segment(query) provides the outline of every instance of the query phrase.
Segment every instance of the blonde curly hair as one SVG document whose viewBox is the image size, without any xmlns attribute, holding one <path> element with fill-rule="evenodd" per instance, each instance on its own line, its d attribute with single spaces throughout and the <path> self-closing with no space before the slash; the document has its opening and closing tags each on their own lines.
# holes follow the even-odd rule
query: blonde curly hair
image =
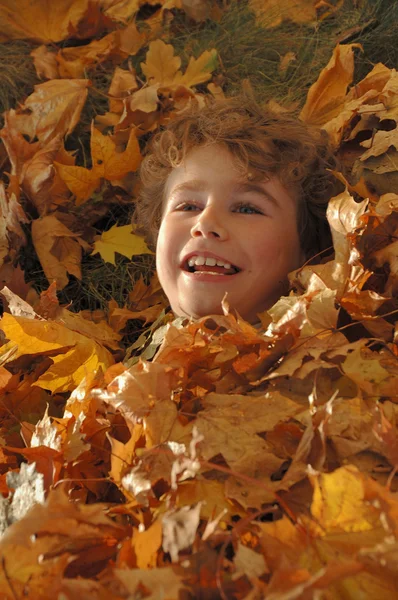
<svg viewBox="0 0 398 600">
<path fill-rule="evenodd" d="M 253 179 L 261 180 L 271 175 L 276 175 L 287 189 L 293 191 L 298 199 L 297 224 L 302 249 L 308 259 L 331 246 L 330 230 L 326 218 L 327 203 L 336 190 L 337 181 L 331 171 L 337 170 L 337 162 L 325 131 L 312 127 L 285 113 L 276 112 L 268 108 L 262 108 L 253 100 L 238 96 L 223 102 L 214 102 L 201 109 L 194 108 L 184 112 L 169 122 L 165 128 L 154 135 L 148 145 L 146 154 L 140 168 L 141 186 L 133 217 L 137 232 L 145 236 L 150 246 L 155 249 L 161 220 L 165 186 L 169 175 L 173 169 L 179 166 L 189 152 L 194 148 L 211 144 L 222 144 L 234 157 L 239 171 Z"/>
</svg>

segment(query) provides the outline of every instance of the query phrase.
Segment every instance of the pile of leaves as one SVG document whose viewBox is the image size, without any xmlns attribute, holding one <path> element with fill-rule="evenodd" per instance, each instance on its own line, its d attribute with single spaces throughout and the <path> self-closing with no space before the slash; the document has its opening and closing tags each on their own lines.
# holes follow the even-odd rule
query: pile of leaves
<svg viewBox="0 0 398 600">
<path fill-rule="evenodd" d="M 27 3 L 2 30 L 3 37 L 35 40 L 33 55 L 38 74 L 45 79 L 19 107 L 5 112 L 1 152 L 5 174 L 0 190 L 0 254 L 5 310 L 1 320 L 0 413 L 0 598 L 115 598 L 211 599 L 382 598 L 398 596 L 397 402 L 398 180 L 398 73 L 378 62 L 362 80 L 353 85 L 356 44 L 339 44 L 309 92 L 299 118 L 327 129 L 341 159 L 345 173 L 336 173 L 346 190 L 329 202 L 328 217 L 334 243 L 333 256 L 290 273 L 291 292 L 261 316 L 262 331 L 245 322 L 224 299 L 221 313 L 194 321 L 172 317 L 155 275 L 137 278 L 122 307 L 110 300 L 108 310 L 74 312 L 58 300 L 70 277 L 81 278 L 81 254 L 91 253 L 110 263 L 152 252 L 130 224 L 114 224 L 105 230 L 97 227 L 115 207 L 130 206 L 140 184 L 136 174 L 146 142 L 152 132 L 192 104 L 203 106 L 211 95 L 222 102 L 224 95 L 218 75 L 217 49 L 210 48 L 183 67 L 171 43 L 162 39 L 164 24 L 183 8 L 200 23 L 226 9 L 216 2 L 158 1 L 140 29 L 133 18 L 145 2 L 55 3 L 58 18 L 44 14 L 41 3 Z M 91 124 L 89 157 L 67 146 L 81 117 L 90 84 L 90 71 L 112 63 L 108 110 Z M 19 262 L 26 243 L 36 253 L 49 282 L 40 295 L 27 281 Z M 149 325 L 126 354 L 123 339 L 127 324 L 136 318 Z M 145 47 L 140 73 L 121 63 Z M 88 43 L 62 47 L 61 40 L 94 38 Z M 34 31 L 28 29 L 27 11 L 36 11 Z M 4 0 L 0 12 L 14 10 Z"/>
</svg>

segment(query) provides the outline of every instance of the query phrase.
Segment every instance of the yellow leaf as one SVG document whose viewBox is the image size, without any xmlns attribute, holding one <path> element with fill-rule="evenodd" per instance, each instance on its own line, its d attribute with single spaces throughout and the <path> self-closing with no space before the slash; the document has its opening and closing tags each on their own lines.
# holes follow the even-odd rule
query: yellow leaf
<svg viewBox="0 0 398 600">
<path fill-rule="evenodd" d="M 153 254 L 146 245 L 144 238 L 133 233 L 133 225 L 120 226 L 114 225 L 111 229 L 102 233 L 98 240 L 94 244 L 94 250 L 92 254 L 100 253 L 101 256 L 105 261 L 115 265 L 115 251 L 131 259 L 133 255 L 148 254 Z"/>
<path fill-rule="evenodd" d="M 316 0 L 249 0 L 249 7 L 255 14 L 257 24 L 265 28 L 270 28 L 279 26 L 284 20 L 288 19 L 297 23 L 307 23 L 316 20 Z"/>
<path fill-rule="evenodd" d="M 58 173 L 70 190 L 76 197 L 76 204 L 80 205 L 89 199 L 94 191 L 100 184 L 102 178 L 112 181 L 121 179 L 129 173 L 138 169 L 141 159 L 139 144 L 133 128 L 130 131 L 129 141 L 124 152 L 117 152 L 115 144 L 108 135 L 104 135 L 92 125 L 91 132 L 91 144 L 92 164 L 93 166 L 91 170 L 81 167 L 65 165 L 55 162 Z"/>
<path fill-rule="evenodd" d="M 300 114 L 300 119 L 305 122 L 321 126 L 338 115 L 345 100 L 348 86 L 350 85 L 353 79 L 354 65 L 354 56 L 353 52 L 354 48 L 361 48 L 360 44 L 350 44 L 348 45 L 337 45 L 334 50 L 332 57 L 327 65 L 322 71 L 318 79 L 310 88 L 308 93 L 306 102 Z"/>
<path fill-rule="evenodd" d="M 191 57 L 187 68 L 183 76 L 179 79 L 178 73 L 173 83 L 180 83 L 188 87 L 192 87 L 201 83 L 208 81 L 217 65 L 217 51 L 214 49 L 210 50 L 207 50 L 201 54 L 199 58 L 196 59 Z"/>
<path fill-rule="evenodd" d="M 14 39 L 29 39 L 45 43 L 52 42 L 58 42 L 70 36 L 70 25 L 76 26 L 84 16 L 89 5 L 88 0 L 58 0 L 54 2 L 47 0 L 17 0 L 1 0 L 0 7 L 0 20 L 1 24 L 0 43 Z"/>
<path fill-rule="evenodd" d="M 363 479 L 358 469 L 351 464 L 327 474 L 319 473 L 310 476 L 314 489 L 311 512 L 318 524 L 328 532 L 335 530 L 349 532 L 371 530 L 379 521 L 379 515 L 364 500 L 364 490 Z"/>
<path fill-rule="evenodd" d="M 62 325 L 53 321 L 42 321 L 19 317 L 15 317 L 5 313 L 1 320 L 1 327 L 10 342 L 5 346 L 4 351 L 13 345 L 17 345 L 17 351 L 12 356 L 12 360 L 24 355 L 47 354 L 52 355 L 53 364 L 32 384 L 54 392 L 65 392 L 74 390 L 88 374 L 95 372 L 100 368 L 104 371 L 114 363 L 112 355 L 100 344 L 90 338 L 73 331 Z M 62 349 L 65 353 L 59 353 Z"/>
<path fill-rule="evenodd" d="M 172 84 L 176 75 L 182 75 L 179 71 L 181 64 L 181 59 L 174 55 L 174 49 L 172 45 L 166 44 L 161 40 L 157 40 L 149 44 L 149 49 L 146 55 L 146 62 L 141 64 L 141 68 L 148 82 L 153 83 L 159 83 L 162 87 L 166 87 Z"/>
</svg>

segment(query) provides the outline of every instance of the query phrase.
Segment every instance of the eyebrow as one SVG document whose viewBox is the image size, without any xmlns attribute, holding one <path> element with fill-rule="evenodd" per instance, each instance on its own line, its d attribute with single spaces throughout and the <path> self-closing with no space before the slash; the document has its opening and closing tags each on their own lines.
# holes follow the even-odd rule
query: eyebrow
<svg viewBox="0 0 398 600">
<path fill-rule="evenodd" d="M 273 196 L 268 192 L 264 190 L 262 186 L 258 183 L 254 182 L 240 182 L 234 185 L 233 192 L 238 193 L 244 193 L 255 192 L 261 195 L 268 200 L 270 200 L 275 206 L 279 207 L 279 203 L 274 196 Z M 178 193 L 182 191 L 205 191 L 207 187 L 207 183 L 202 180 L 192 180 L 178 185 L 173 189 L 170 195 L 171 197 Z"/>
</svg>

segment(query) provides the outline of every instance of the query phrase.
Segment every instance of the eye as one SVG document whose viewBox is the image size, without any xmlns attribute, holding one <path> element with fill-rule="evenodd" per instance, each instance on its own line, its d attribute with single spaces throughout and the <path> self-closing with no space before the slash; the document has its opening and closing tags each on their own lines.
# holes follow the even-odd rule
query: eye
<svg viewBox="0 0 398 600">
<path fill-rule="evenodd" d="M 265 214 L 256 207 L 248 203 L 244 203 L 242 202 L 235 206 L 238 210 L 242 209 L 242 214 Z M 250 211 L 252 212 L 247 212 Z"/>
<path fill-rule="evenodd" d="M 191 202 L 182 202 L 175 207 L 175 210 L 186 212 L 191 212 L 190 208 L 199 208 L 195 203 Z"/>
</svg>

